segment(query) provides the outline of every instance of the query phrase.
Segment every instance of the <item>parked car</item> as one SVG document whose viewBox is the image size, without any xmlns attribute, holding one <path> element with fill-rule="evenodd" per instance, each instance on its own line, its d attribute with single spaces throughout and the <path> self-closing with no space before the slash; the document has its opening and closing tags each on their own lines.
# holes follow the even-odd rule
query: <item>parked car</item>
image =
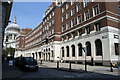
<svg viewBox="0 0 120 80">
<path fill-rule="evenodd" d="M 19 66 L 20 61 L 21 57 L 16 57 L 18 58 L 14 58 L 14 63 L 16 67 Z"/>
<path fill-rule="evenodd" d="M 19 66 L 20 70 L 26 71 L 33 70 L 37 71 L 38 69 L 38 65 L 36 60 L 31 57 L 22 57 L 20 61 L 20 62 Z"/>
</svg>

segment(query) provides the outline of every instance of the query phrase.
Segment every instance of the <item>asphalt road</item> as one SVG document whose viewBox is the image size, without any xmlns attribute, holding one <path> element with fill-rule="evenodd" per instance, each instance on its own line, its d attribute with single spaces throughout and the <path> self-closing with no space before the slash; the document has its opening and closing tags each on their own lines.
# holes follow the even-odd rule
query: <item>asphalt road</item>
<svg viewBox="0 0 120 80">
<path fill-rule="evenodd" d="M 99 73 L 87 72 L 89 73 L 85 72 L 71 72 L 55 69 L 54 69 L 47 67 L 43 66 L 39 66 L 39 67 L 38 71 L 23 72 L 19 70 L 19 68 L 14 66 L 10 67 L 9 68 L 8 63 L 5 62 L 3 65 L 3 79 L 6 78 L 23 78 L 21 79 L 28 78 L 117 78 L 117 76 L 109 75 Z"/>
<path fill-rule="evenodd" d="M 73 72 L 63 71 L 56 69 L 47 68 L 43 67 L 39 67 L 39 70 L 36 72 L 23 72 L 23 75 L 21 75 L 18 77 L 25 78 L 114 78 L 117 77 L 112 75 L 108 75 L 97 73 L 93 73 L 89 72 L 91 73 L 81 72 L 82 73 L 78 72 Z"/>
</svg>

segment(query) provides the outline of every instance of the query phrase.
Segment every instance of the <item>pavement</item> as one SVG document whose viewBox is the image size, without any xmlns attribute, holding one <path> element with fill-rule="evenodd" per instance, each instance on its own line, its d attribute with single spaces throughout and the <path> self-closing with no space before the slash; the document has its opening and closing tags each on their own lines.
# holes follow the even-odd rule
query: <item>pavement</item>
<svg viewBox="0 0 120 80">
<path fill-rule="evenodd" d="M 87 65 L 87 72 L 95 72 L 96 73 L 107 74 L 111 75 L 120 76 L 120 67 L 119 69 L 117 68 L 113 68 L 113 72 L 110 72 L 110 67 L 102 66 L 93 66 Z M 73 63 L 71 65 L 71 70 L 69 70 L 69 63 L 59 63 L 59 70 L 67 71 L 72 72 L 85 72 L 85 65 L 81 64 Z M 42 66 L 56 69 L 57 67 L 57 63 L 55 62 L 48 62 L 44 61 L 43 60 L 42 65 L 40 63 L 42 62 L 38 61 L 40 67 L 41 66 Z"/>
<path fill-rule="evenodd" d="M 2 78 L 14 78 L 12 77 L 16 78 L 20 75 L 22 75 L 22 73 L 19 69 L 18 67 L 13 66 L 9 66 L 8 62 L 7 61 L 3 61 L 5 62 L 2 64 Z"/>
</svg>

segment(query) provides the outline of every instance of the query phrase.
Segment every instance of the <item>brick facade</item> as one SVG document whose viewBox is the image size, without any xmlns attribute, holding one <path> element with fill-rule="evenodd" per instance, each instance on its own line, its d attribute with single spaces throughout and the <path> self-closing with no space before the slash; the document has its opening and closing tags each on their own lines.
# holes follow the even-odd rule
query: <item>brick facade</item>
<svg viewBox="0 0 120 80">
<path fill-rule="evenodd" d="M 112 33 L 115 31 L 118 31 L 119 23 L 118 23 L 120 18 L 118 12 L 118 10 L 119 2 L 88 2 L 88 6 L 87 4 L 85 8 L 84 6 L 84 2 L 74 2 L 72 5 L 72 2 L 53 2 L 48 8 L 46 11 L 45 16 L 43 19 L 43 21 L 33 30 L 25 36 L 25 48 L 24 46 L 25 51 L 24 53 L 25 55 L 34 56 L 35 59 L 51 60 L 52 61 L 61 60 L 61 58 L 65 61 L 70 61 L 68 60 L 77 61 L 83 61 L 84 59 L 84 53 L 82 56 L 78 56 L 79 50 L 76 48 L 80 47 L 76 44 L 80 43 L 83 45 L 81 46 L 86 46 L 87 41 L 90 42 L 91 46 L 91 56 L 88 56 L 88 61 L 91 62 L 92 57 L 95 61 L 93 62 L 101 62 L 104 66 L 104 61 L 106 65 L 107 63 L 105 62 L 109 62 L 111 59 L 115 60 L 117 56 L 118 55 L 114 55 L 114 57 L 111 57 L 111 49 L 114 49 L 110 46 L 108 45 L 112 44 L 114 47 L 114 43 L 119 43 L 119 41 L 118 40 L 111 42 L 110 37 L 115 34 L 118 35 L 120 34 L 116 33 Z M 99 51 L 98 53 L 100 53 L 100 51 L 95 47 L 97 44 L 102 46 L 102 52 L 101 53 L 103 55 L 97 56 L 96 57 L 97 54 L 96 50 L 98 50 Z M 66 50 L 66 46 L 69 46 L 70 50 L 70 57 L 66 57 Z M 72 54 L 74 54 L 72 50 L 73 49 L 72 45 L 75 45 L 75 57 L 72 57 Z M 108 39 L 105 40 L 103 39 L 106 34 Z M 105 52 L 105 46 L 109 46 L 109 47 Z M 63 54 L 62 51 L 62 46 L 65 50 L 63 51 L 65 51 Z M 94 43 L 97 39 L 98 43 Z M 109 55 L 109 57 L 108 57 L 106 53 L 110 54 Z M 114 54 L 116 49 L 113 50 Z M 69 18 L 67 14 L 67 12 L 69 14 Z M 64 54 L 64 57 L 61 56 Z M 106 45 L 103 44 L 104 42 Z M 102 45 L 101 44 L 102 41 Z M 105 58 L 106 56 L 106 60 Z"/>
</svg>

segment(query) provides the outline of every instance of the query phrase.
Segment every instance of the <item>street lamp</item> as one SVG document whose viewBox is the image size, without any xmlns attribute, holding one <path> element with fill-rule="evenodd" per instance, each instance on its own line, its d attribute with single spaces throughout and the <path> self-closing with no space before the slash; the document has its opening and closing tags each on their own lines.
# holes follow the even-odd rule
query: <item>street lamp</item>
<svg viewBox="0 0 120 80">
<path fill-rule="evenodd" d="M 86 56 L 87 52 L 86 47 L 82 47 L 82 48 L 85 53 L 85 72 L 87 72 L 87 67 Z"/>
</svg>

